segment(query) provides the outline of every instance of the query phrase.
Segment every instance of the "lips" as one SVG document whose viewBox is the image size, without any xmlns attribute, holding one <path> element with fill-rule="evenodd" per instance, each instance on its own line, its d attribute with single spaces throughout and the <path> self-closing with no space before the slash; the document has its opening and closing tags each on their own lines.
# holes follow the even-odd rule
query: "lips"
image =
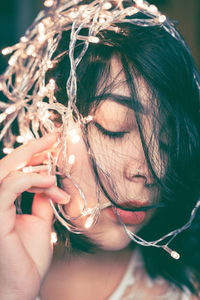
<svg viewBox="0 0 200 300">
<path fill-rule="evenodd" d="M 146 211 L 139 211 L 133 212 L 127 211 L 117 208 L 116 209 L 122 221 L 127 225 L 138 225 L 144 222 L 147 214 Z M 119 221 L 117 216 L 112 208 L 107 208 L 105 210 L 113 220 L 118 221 Z M 139 204 L 138 201 L 131 202 L 131 204 L 136 207 L 141 207 L 149 205 L 146 203 L 141 205 L 141 201 Z"/>
</svg>

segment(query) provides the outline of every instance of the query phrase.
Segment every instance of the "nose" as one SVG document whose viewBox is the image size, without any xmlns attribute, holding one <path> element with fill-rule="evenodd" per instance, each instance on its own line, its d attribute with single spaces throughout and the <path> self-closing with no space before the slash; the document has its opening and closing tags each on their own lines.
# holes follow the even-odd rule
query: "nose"
<svg viewBox="0 0 200 300">
<path fill-rule="evenodd" d="M 132 162 L 127 163 L 124 169 L 124 178 L 129 181 L 138 184 L 143 184 L 141 185 L 151 184 L 153 183 L 153 179 L 148 167 L 146 161 L 144 162 Z"/>
</svg>

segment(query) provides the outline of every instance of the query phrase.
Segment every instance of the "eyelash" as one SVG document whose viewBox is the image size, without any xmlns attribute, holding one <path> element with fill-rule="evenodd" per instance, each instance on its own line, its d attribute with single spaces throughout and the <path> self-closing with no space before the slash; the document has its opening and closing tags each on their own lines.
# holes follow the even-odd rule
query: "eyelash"
<svg viewBox="0 0 200 300">
<path fill-rule="evenodd" d="M 127 131 L 123 131 L 117 132 L 107 130 L 104 128 L 99 124 L 95 122 L 94 123 L 94 124 L 99 131 L 104 135 L 109 137 L 113 139 L 119 139 L 124 137 L 124 135 L 128 133 Z"/>
</svg>

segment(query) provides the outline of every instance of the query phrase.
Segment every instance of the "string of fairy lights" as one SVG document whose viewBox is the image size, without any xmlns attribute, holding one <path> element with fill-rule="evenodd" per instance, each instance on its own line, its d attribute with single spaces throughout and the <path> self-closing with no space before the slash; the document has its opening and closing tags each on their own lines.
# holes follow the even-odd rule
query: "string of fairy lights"
<svg viewBox="0 0 200 300">
<path fill-rule="evenodd" d="M 69 230 L 75 233 L 82 233 L 81 229 L 76 227 L 71 221 L 83 216 L 87 216 L 84 230 L 88 230 L 94 225 L 101 210 L 110 205 L 110 201 L 102 205 L 99 194 L 99 187 L 97 187 L 97 205 L 92 208 L 87 208 L 87 200 L 82 190 L 70 175 L 70 170 L 76 159 L 73 153 L 66 157 L 67 140 L 78 146 L 80 135 L 77 129 L 77 124 L 81 126 L 92 120 L 92 116 L 82 117 L 76 107 L 77 82 L 76 70 L 88 48 L 90 43 L 99 44 L 101 40 L 99 33 L 104 30 L 119 32 L 120 28 L 115 24 L 128 23 L 143 27 L 156 26 L 161 26 L 175 38 L 184 43 L 174 26 L 165 16 L 159 12 L 156 6 L 142 0 L 129 1 L 129 6 L 123 7 L 123 0 L 109 1 L 102 0 L 92 1 L 88 4 L 82 4 L 80 0 L 67 1 L 51 0 L 45 0 L 43 5 L 47 8 L 40 12 L 33 24 L 20 39 L 18 43 L 2 50 L 2 55 L 10 55 L 7 70 L 0 77 L 0 90 L 8 100 L 0 102 L 0 124 L 1 128 L 0 137 L 4 144 L 3 153 L 10 154 L 18 144 L 24 144 L 33 139 L 37 139 L 42 135 L 51 132 L 55 132 L 59 138 L 55 147 L 60 155 L 62 148 L 62 167 L 59 172 L 67 177 L 77 189 L 84 203 L 80 216 L 73 219 L 66 214 L 62 206 L 56 205 L 49 199 L 56 218 Z M 68 51 L 70 62 L 70 73 L 66 85 L 66 90 L 69 104 L 65 106 L 58 102 L 55 95 L 56 87 L 56 81 L 51 77 L 47 83 L 45 74 L 56 65 Z M 178 259 L 180 255 L 168 247 L 169 243 L 179 233 L 189 227 L 193 220 L 200 203 L 200 200 L 192 212 L 190 219 L 184 226 L 172 232 L 156 241 L 150 242 L 145 241 L 129 230 L 116 212 L 125 231 L 132 240 L 144 246 L 151 246 L 160 247 L 170 253 L 173 258 Z M 26 166 L 21 170 L 25 172 L 38 172 L 45 169 L 50 173 L 56 174 L 58 156 L 49 154 L 47 165 L 37 166 Z M 71 31 L 69 49 L 56 56 L 55 52 L 62 37 L 63 31 Z M 74 57 L 74 51 L 78 41 L 82 41 L 82 50 L 78 57 Z M 54 114 L 60 114 L 62 122 L 59 127 L 55 125 Z M 18 136 L 12 129 L 16 121 L 18 125 Z M 52 232 L 52 242 L 56 242 L 56 234 Z M 88 35 L 81 34 L 83 28 L 87 29 Z M 168 243 L 161 244 L 167 237 L 171 237 Z M 138 13 L 142 13 L 143 18 L 138 18 Z M 73 116 L 74 112 L 77 118 L 75 123 Z"/>
</svg>

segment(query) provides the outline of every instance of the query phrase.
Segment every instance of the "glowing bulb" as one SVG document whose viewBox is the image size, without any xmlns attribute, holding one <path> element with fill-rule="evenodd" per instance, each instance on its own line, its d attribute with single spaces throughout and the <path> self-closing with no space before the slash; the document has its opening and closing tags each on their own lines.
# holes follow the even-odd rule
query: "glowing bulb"
<svg viewBox="0 0 200 300">
<path fill-rule="evenodd" d="M 80 136 L 77 134 L 76 129 L 72 129 L 69 133 L 71 141 L 71 142 L 75 144 L 79 142 L 80 140 Z"/>
<path fill-rule="evenodd" d="M 171 257 L 177 260 L 180 258 L 180 254 L 175 251 L 172 251 L 171 253 Z"/>
<path fill-rule="evenodd" d="M 94 221 L 94 217 L 93 216 L 89 216 L 86 220 L 84 227 L 87 229 L 88 229 L 93 225 Z"/>
<path fill-rule="evenodd" d="M 34 55 L 35 47 L 34 45 L 31 45 L 27 48 L 26 53 L 26 54 L 30 56 L 33 55 Z"/>
<path fill-rule="evenodd" d="M 45 27 L 43 23 L 41 21 L 38 25 L 38 29 L 39 33 L 38 40 L 39 42 L 43 42 L 45 39 Z"/>
<path fill-rule="evenodd" d="M 22 136 L 17 136 L 16 140 L 18 144 L 19 143 L 23 143 L 24 141 L 24 137 Z"/>
<path fill-rule="evenodd" d="M 48 69 L 53 68 L 53 64 L 52 61 L 48 60 L 46 63 Z"/>
<path fill-rule="evenodd" d="M 172 258 L 176 259 L 177 261 L 180 257 L 180 254 L 177 252 L 172 250 L 166 245 L 162 246 L 162 248 L 170 254 Z"/>
<path fill-rule="evenodd" d="M 45 8 L 46 7 L 50 7 L 53 6 L 54 0 L 45 0 L 44 3 Z"/>
<path fill-rule="evenodd" d="M 52 92 L 55 88 L 55 80 L 54 79 L 50 79 L 49 82 L 48 86 L 49 90 L 52 90 Z"/>
<path fill-rule="evenodd" d="M 51 231 L 51 243 L 54 244 L 58 241 L 57 234 L 54 230 L 52 233 Z"/>
<path fill-rule="evenodd" d="M 74 19 L 78 16 L 78 12 L 72 12 L 74 11 L 70 12 L 69 17 L 70 15 L 70 18 Z"/>
<path fill-rule="evenodd" d="M 33 167 L 31 166 L 26 166 L 28 167 L 23 167 L 22 170 L 23 173 L 32 173 L 33 171 Z"/>
<path fill-rule="evenodd" d="M 92 121 L 93 120 L 93 116 L 89 115 L 88 116 L 83 118 L 84 123 L 86 123 L 86 124 Z"/>
<path fill-rule="evenodd" d="M 166 16 L 165 15 L 161 15 L 160 17 L 159 15 L 158 21 L 162 23 L 166 21 Z"/>
<path fill-rule="evenodd" d="M 154 14 L 158 12 L 158 8 L 154 5 L 150 5 L 149 7 L 149 11 Z"/>
<path fill-rule="evenodd" d="M 88 13 L 87 12 L 83 12 L 82 15 L 83 18 L 87 18 L 88 17 Z"/>
<path fill-rule="evenodd" d="M 20 38 L 20 41 L 24 43 L 28 41 L 27 37 L 23 36 Z"/>
<path fill-rule="evenodd" d="M 46 17 L 48 18 L 43 19 L 43 21 L 42 21 L 44 25 L 48 26 L 47 27 L 53 24 L 52 23 L 52 22 L 50 17 Z"/>
<path fill-rule="evenodd" d="M 2 51 L 3 56 L 4 55 L 7 55 L 11 53 L 12 52 L 11 48 L 4 48 Z"/>
<path fill-rule="evenodd" d="M 22 80 L 22 76 L 17 76 L 16 79 L 16 83 L 20 83 Z"/>
<path fill-rule="evenodd" d="M 45 27 L 43 23 L 41 21 L 38 25 L 38 29 L 41 34 L 45 32 Z"/>
<path fill-rule="evenodd" d="M 5 147 L 4 149 L 3 147 L 3 153 L 6 154 L 10 154 L 14 149 L 13 148 L 9 148 Z"/>
<path fill-rule="evenodd" d="M 112 8 L 112 4 L 110 2 L 106 2 L 103 6 L 103 9 L 108 10 Z"/>
<path fill-rule="evenodd" d="M 14 55 L 12 56 L 11 57 L 8 62 L 9 65 L 11 66 L 15 64 L 17 59 L 18 58 Z"/>
<path fill-rule="evenodd" d="M 100 24 L 102 24 L 106 22 L 106 19 L 104 18 L 100 18 L 99 21 Z"/>
<path fill-rule="evenodd" d="M 141 6 L 143 5 L 143 0 L 135 0 L 136 5 L 140 7 Z"/>
<path fill-rule="evenodd" d="M 16 106 L 14 105 L 12 105 L 6 109 L 5 112 L 7 115 L 11 114 L 16 111 Z"/>
<path fill-rule="evenodd" d="M 88 39 L 89 42 L 94 43 L 99 43 L 100 41 L 100 39 L 98 37 L 94 36 L 89 36 Z"/>
<path fill-rule="evenodd" d="M 74 164 L 75 160 L 75 155 L 71 154 L 70 156 L 69 154 L 68 162 L 70 165 Z"/>
<path fill-rule="evenodd" d="M 45 34 L 41 34 L 38 36 L 38 40 L 41 44 L 44 40 L 45 42 Z"/>
</svg>

